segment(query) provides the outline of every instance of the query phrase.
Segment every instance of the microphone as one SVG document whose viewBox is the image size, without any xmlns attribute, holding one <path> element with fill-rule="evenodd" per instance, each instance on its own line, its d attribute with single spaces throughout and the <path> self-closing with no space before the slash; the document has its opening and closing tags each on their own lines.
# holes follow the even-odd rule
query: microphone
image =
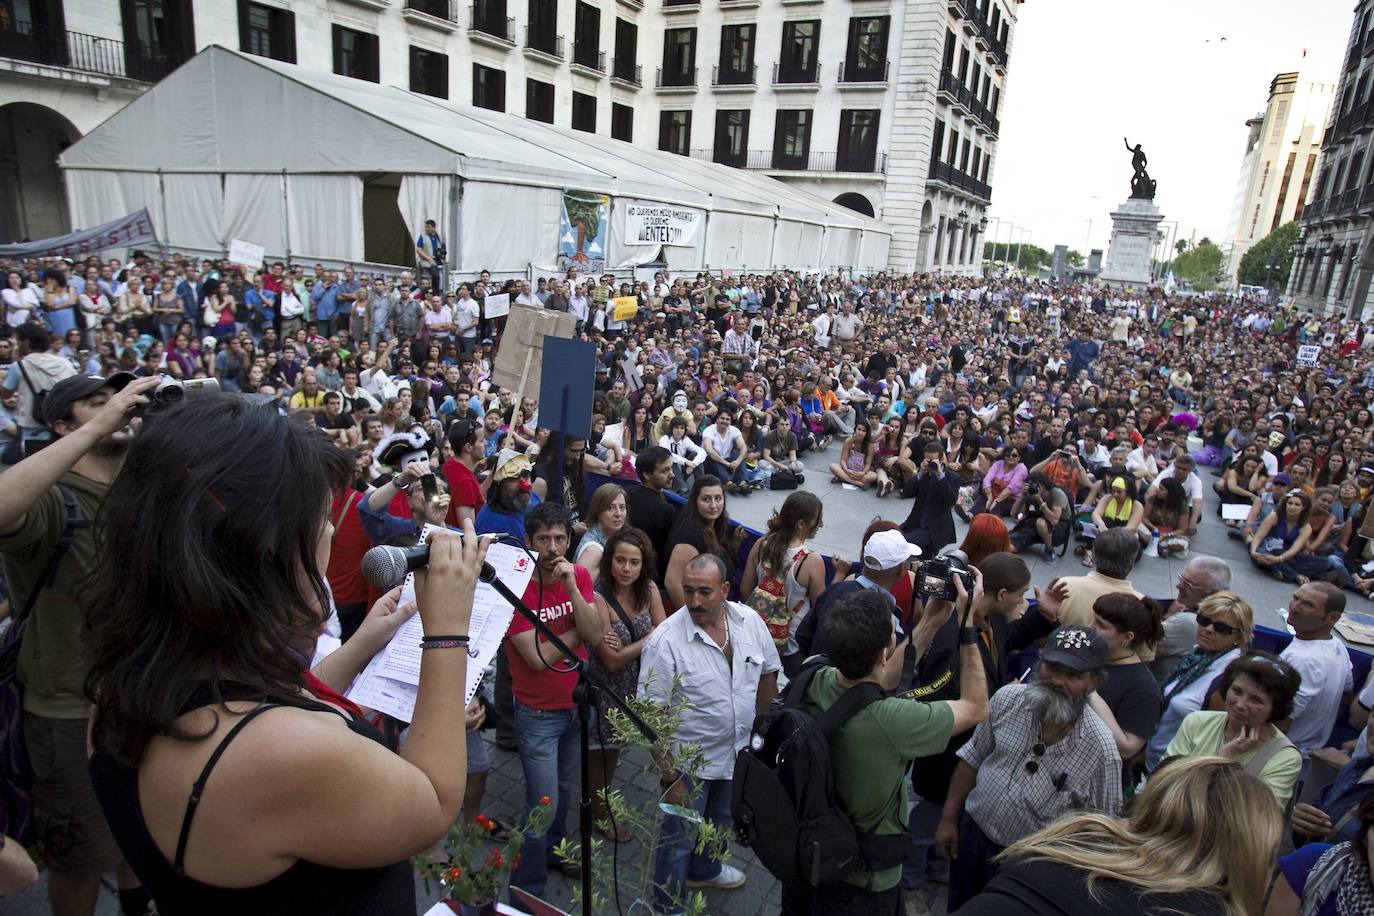
<svg viewBox="0 0 1374 916">
<path fill-rule="evenodd" d="M 369 549 L 364 555 L 361 566 L 362 575 L 369 584 L 382 589 L 389 589 L 401 581 L 407 573 L 427 565 L 429 561 L 430 545 L 426 542 L 409 548 L 381 545 Z M 481 536 L 491 541 L 518 541 L 509 533 L 497 533 Z M 481 575 L 482 581 L 490 582 L 495 576 L 495 570 L 484 561 Z"/>
</svg>

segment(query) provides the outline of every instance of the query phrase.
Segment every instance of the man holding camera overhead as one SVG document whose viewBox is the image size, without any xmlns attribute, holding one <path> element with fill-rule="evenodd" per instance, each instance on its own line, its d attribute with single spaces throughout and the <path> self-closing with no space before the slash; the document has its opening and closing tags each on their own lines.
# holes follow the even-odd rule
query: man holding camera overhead
<svg viewBox="0 0 1374 916">
<path fill-rule="evenodd" d="M 77 584 L 93 564 L 97 547 L 90 527 L 131 441 L 130 419 L 149 399 L 162 377 L 137 378 L 123 372 L 108 378 L 82 374 L 61 380 L 45 394 L 39 416 L 55 435 L 50 445 L 7 470 L 0 492 L 0 548 L 14 609 L 13 623 L 0 642 L 6 648 L 19 639 L 17 681 L 22 697 L 24 736 L 33 773 L 32 794 L 35 833 L 47 855 L 49 900 L 55 914 L 94 913 L 102 873 L 118 865 L 121 902 L 125 913 L 144 912 L 147 898 L 122 860 L 95 796 L 86 765 L 86 735 L 91 703 L 84 690 L 86 667 L 80 645 L 81 617 L 76 599 Z M 17 785 L 18 774 L 3 772 L 0 784 Z"/>
</svg>

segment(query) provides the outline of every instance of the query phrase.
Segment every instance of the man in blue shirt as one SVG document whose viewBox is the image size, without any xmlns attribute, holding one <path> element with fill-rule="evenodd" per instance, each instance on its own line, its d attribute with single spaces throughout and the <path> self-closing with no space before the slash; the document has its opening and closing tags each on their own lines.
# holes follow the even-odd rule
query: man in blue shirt
<svg viewBox="0 0 1374 916">
<path fill-rule="evenodd" d="M 1339 843 L 1354 839 L 1362 829 L 1362 823 L 1355 813 L 1365 799 L 1374 793 L 1374 729 L 1367 729 L 1360 737 L 1364 739 L 1355 750 L 1353 758 L 1344 765 L 1330 785 L 1320 791 L 1315 804 L 1297 803 L 1292 814 L 1292 829 L 1297 836 L 1324 843 Z"/>
<path fill-rule="evenodd" d="M 910 560 L 920 555 L 920 549 L 908 542 L 900 530 L 890 529 L 874 533 L 864 547 L 861 562 L 861 574 L 854 579 L 846 579 L 834 583 L 822 593 L 797 629 L 796 638 L 802 658 L 825 652 L 825 647 L 817 642 L 820 625 L 827 608 L 846 595 L 860 589 L 872 589 L 886 596 L 892 603 L 894 617 L 898 617 L 897 632 L 899 639 L 904 635 L 900 620 L 901 614 L 911 609 L 898 608 L 890 591 L 905 574 Z"/>
<path fill-rule="evenodd" d="M 1092 364 L 1098 358 L 1100 350 L 1099 345 L 1090 337 L 1087 328 L 1080 328 L 1077 337 L 1069 342 L 1066 349 L 1070 356 L 1069 371 L 1070 378 L 1076 378 L 1079 372 L 1090 368 Z"/>
<path fill-rule="evenodd" d="M 334 334 L 335 319 L 340 307 L 339 296 L 341 289 L 337 280 L 337 274 L 332 271 L 324 271 L 322 279 L 316 282 L 310 296 L 314 316 L 322 336 L 329 337 Z"/>
<path fill-rule="evenodd" d="M 445 252 L 442 240 L 438 234 L 436 221 L 432 219 L 425 220 L 424 233 L 416 239 L 417 268 L 420 272 L 428 274 L 434 289 L 443 290 L 442 269 Z"/>
<path fill-rule="evenodd" d="M 532 492 L 533 466 L 529 457 L 506 448 L 500 452 L 487 501 L 475 518 L 476 531 L 480 534 L 507 533 L 523 544 L 525 540 L 524 520 L 527 511 L 540 503 L 539 497 Z"/>
<path fill-rule="evenodd" d="M 426 475 L 432 473 L 427 460 L 421 459 L 410 462 L 383 485 L 372 490 L 365 499 L 358 502 L 358 516 L 369 539 L 375 545 L 382 544 L 399 534 L 417 535 L 425 522 L 444 527 L 449 499 L 445 478 L 441 475 L 434 475 L 438 493 L 434 500 L 426 501 L 422 487 L 417 484 Z M 388 508 L 398 493 L 407 493 L 411 517 L 407 518 L 389 513 Z"/>
</svg>

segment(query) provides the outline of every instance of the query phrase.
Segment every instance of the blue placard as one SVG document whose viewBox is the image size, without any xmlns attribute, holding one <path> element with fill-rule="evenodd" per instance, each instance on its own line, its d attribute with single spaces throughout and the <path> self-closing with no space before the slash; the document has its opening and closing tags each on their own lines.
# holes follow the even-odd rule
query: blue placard
<svg viewBox="0 0 1374 916">
<path fill-rule="evenodd" d="M 538 412 L 538 424 L 554 431 L 586 438 L 590 435 L 594 393 L 596 345 L 590 342 L 545 335 L 543 342 Z"/>
</svg>

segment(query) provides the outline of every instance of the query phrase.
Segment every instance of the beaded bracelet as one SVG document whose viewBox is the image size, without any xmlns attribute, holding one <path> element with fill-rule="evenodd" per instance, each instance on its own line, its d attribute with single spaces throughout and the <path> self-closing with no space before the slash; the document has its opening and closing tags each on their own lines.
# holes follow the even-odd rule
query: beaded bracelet
<svg viewBox="0 0 1374 916">
<path fill-rule="evenodd" d="M 425 636 L 419 644 L 422 650 L 444 648 L 466 648 L 470 641 L 468 635 L 442 635 L 438 636 Z"/>
</svg>

